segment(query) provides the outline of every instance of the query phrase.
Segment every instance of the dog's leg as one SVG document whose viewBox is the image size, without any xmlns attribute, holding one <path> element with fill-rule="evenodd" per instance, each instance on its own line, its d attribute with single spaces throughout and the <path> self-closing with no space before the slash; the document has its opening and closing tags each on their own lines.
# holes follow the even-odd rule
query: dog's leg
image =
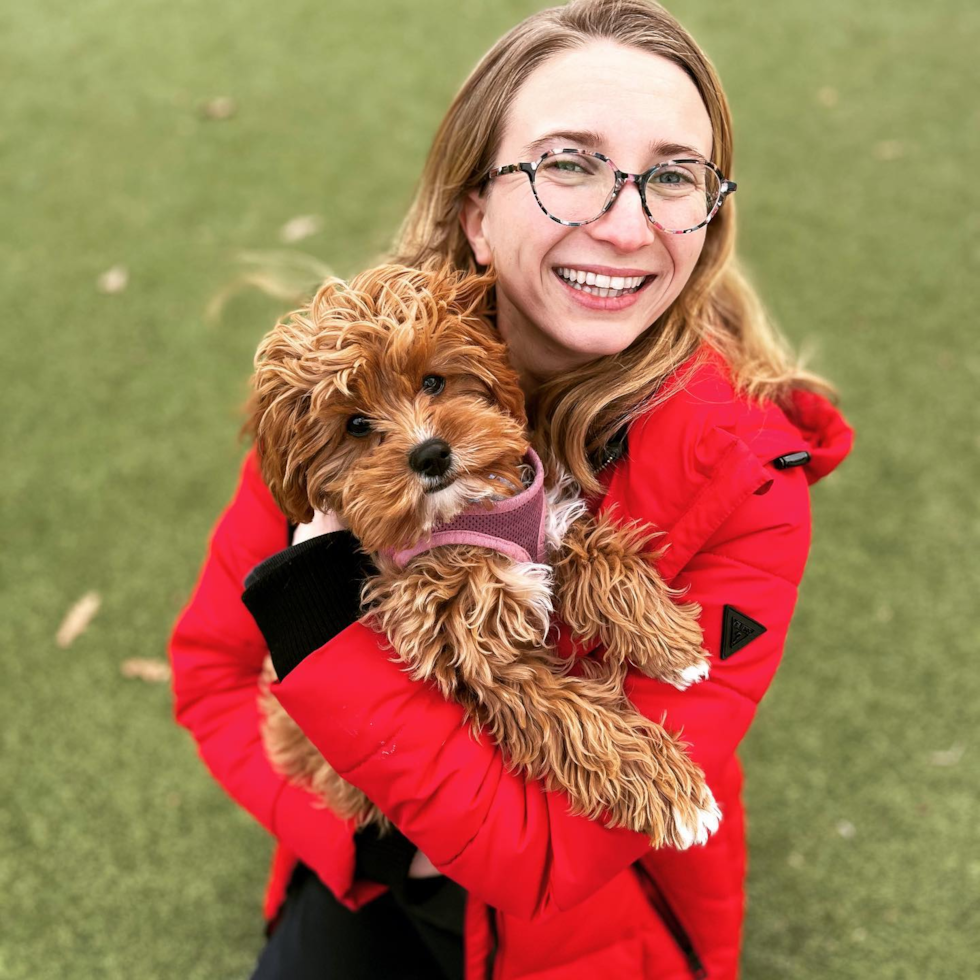
<svg viewBox="0 0 980 980">
<path fill-rule="evenodd" d="M 295 784 L 306 788 L 320 799 L 330 810 L 343 819 L 354 819 L 356 828 L 360 829 L 369 824 L 377 824 L 382 837 L 394 827 L 390 821 L 364 793 L 344 780 L 334 770 L 285 711 L 269 689 L 269 684 L 275 680 L 275 671 L 270 658 L 266 656 L 259 682 L 260 731 L 267 757 L 275 770 Z"/>
<path fill-rule="evenodd" d="M 548 623 L 544 608 L 529 612 L 529 602 L 547 600 L 547 578 L 537 581 L 537 572 L 484 549 L 455 547 L 435 550 L 416 557 L 407 571 L 401 573 L 381 559 L 378 577 L 365 590 L 365 602 L 401 660 L 410 667 L 413 678 L 434 681 L 447 696 L 465 705 L 476 736 L 484 729 L 502 749 L 510 766 L 570 796 L 574 811 L 594 819 L 606 811 L 612 826 L 625 826 L 648 835 L 655 846 L 670 844 L 683 848 L 704 840 L 717 826 L 719 813 L 701 772 L 671 735 L 636 712 L 622 694 L 622 673 L 600 665 L 602 676 L 571 676 L 555 670 L 555 656 L 544 645 Z"/>
<path fill-rule="evenodd" d="M 542 779 L 548 789 L 564 791 L 572 801 L 572 811 L 594 819 L 607 812 L 610 826 L 622 826 L 647 835 L 655 848 L 669 844 L 681 849 L 705 841 L 717 829 L 721 814 L 698 766 L 690 760 L 681 742 L 632 708 L 622 694 L 622 687 L 606 673 L 596 678 L 555 675 L 546 658 L 531 652 L 518 662 L 500 665 L 494 672 L 493 686 L 480 692 L 473 705 L 473 715 L 503 749 L 514 768 L 521 768 L 529 777 Z"/>
<path fill-rule="evenodd" d="M 607 659 L 613 663 L 630 662 L 647 675 L 662 680 L 682 690 L 707 676 L 709 668 L 708 654 L 702 649 L 702 633 L 699 623 L 700 607 L 695 603 L 678 604 L 670 597 L 683 595 L 682 591 L 668 588 L 650 562 L 660 555 L 649 546 L 656 533 L 639 524 L 620 526 L 607 513 L 594 517 L 586 513 L 570 525 L 554 562 L 556 603 L 559 616 L 569 625 L 576 640 L 598 639 L 604 646 Z"/>
<path fill-rule="evenodd" d="M 440 546 L 416 556 L 403 571 L 384 555 L 374 555 L 379 572 L 365 583 L 361 602 L 368 611 L 364 621 L 385 635 L 401 661 L 410 666 L 412 679 L 435 682 L 446 699 L 460 700 L 467 686 L 477 683 L 482 687 L 491 683 L 494 665 L 519 660 L 528 649 L 546 650 L 552 607 L 550 566 L 537 563 L 518 563 L 492 550 L 475 546 Z"/>
</svg>

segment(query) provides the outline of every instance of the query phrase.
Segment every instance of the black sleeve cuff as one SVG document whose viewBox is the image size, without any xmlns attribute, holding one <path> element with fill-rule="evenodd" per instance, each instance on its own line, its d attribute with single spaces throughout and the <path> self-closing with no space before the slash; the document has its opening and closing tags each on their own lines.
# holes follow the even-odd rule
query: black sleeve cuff
<svg viewBox="0 0 980 980">
<path fill-rule="evenodd" d="M 374 824 L 370 824 L 355 835 L 356 854 L 354 879 L 365 879 L 397 887 L 402 886 L 406 881 L 409 869 L 417 848 L 395 827 L 384 837 L 378 837 L 378 827 Z"/>
<path fill-rule="evenodd" d="M 377 570 L 370 557 L 360 549 L 359 541 L 349 530 L 340 530 L 312 538 L 278 552 L 255 567 L 246 578 L 242 601 L 249 610 L 266 640 L 279 680 L 283 679 L 304 658 L 359 618 L 360 610 L 360 592 L 364 579 Z"/>
</svg>

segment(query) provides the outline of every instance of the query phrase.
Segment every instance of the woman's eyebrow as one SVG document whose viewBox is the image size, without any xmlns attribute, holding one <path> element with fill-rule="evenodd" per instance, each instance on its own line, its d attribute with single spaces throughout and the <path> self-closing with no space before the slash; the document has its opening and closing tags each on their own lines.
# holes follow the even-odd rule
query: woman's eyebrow
<svg viewBox="0 0 980 980">
<path fill-rule="evenodd" d="M 539 151 L 543 152 L 547 144 L 557 141 L 567 141 L 565 148 L 577 148 L 596 149 L 606 144 L 606 140 L 603 135 L 590 130 L 578 130 L 562 129 L 548 134 L 525 146 L 521 152 L 526 155 Z M 679 154 L 692 154 L 703 159 L 708 159 L 700 150 L 685 144 L 657 140 L 649 144 L 649 151 L 655 155 L 672 156 Z"/>
</svg>

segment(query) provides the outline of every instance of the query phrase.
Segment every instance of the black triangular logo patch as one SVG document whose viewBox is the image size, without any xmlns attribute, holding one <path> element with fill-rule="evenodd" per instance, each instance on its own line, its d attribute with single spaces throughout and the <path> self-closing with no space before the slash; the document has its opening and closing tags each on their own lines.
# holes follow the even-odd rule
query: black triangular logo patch
<svg viewBox="0 0 980 980">
<path fill-rule="evenodd" d="M 720 659 L 724 660 L 730 657 L 756 638 L 767 632 L 766 627 L 729 605 L 724 605 L 724 613 Z"/>
</svg>

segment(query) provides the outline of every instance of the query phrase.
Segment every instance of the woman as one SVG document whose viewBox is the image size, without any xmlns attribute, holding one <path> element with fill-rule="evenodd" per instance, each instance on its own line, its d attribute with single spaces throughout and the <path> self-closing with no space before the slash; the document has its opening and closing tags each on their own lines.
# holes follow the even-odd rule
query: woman
<svg viewBox="0 0 980 980">
<path fill-rule="evenodd" d="M 809 485 L 832 470 L 849 451 L 853 433 L 832 404 L 833 388 L 795 363 L 735 265 L 731 122 L 720 81 L 690 36 L 662 8 L 642 0 L 581 0 L 531 16 L 502 38 L 475 68 L 443 120 L 391 259 L 415 265 L 433 257 L 497 274 L 496 321 L 526 390 L 535 447 L 564 461 L 597 508 L 656 524 L 669 547 L 657 566 L 666 580 L 700 604 L 711 677 L 683 692 L 631 672 L 626 691 L 640 711 L 682 733 L 724 812 L 720 828 L 703 847 L 650 850 L 644 836 L 568 815 L 564 798 L 509 772 L 496 745 L 470 738 L 460 709 L 389 662 L 374 633 L 354 621 L 360 562 L 351 536 L 326 514 L 292 532 L 261 480 L 253 451 L 246 457 L 237 493 L 217 524 L 197 589 L 176 625 L 172 643 L 177 719 L 192 731 L 214 776 L 279 840 L 266 902 L 271 937 L 255 976 L 459 976 L 567 980 L 574 977 L 733 978 L 738 974 L 745 862 L 740 768 L 735 752 L 778 665 L 810 545 Z M 404 834 L 392 843 L 367 840 L 272 772 L 261 750 L 255 699 L 260 665 L 268 646 L 278 667 L 275 694 L 336 770 L 380 805 Z M 565 655 L 597 655 L 565 644 Z"/>
</svg>

